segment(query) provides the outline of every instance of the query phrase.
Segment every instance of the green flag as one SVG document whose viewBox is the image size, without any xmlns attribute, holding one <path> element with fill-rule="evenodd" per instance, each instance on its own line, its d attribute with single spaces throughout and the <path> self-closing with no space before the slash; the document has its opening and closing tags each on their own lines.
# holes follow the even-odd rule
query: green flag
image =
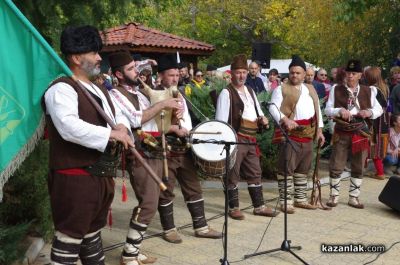
<svg viewBox="0 0 400 265">
<path fill-rule="evenodd" d="M 0 126 L 0 202 L 2 198 L 2 189 L 4 184 L 34 148 L 43 133 L 44 121 L 40 103 L 42 95 L 50 82 L 60 75 L 73 75 L 68 68 L 33 26 L 29 22 L 10 0 L 0 0 Z"/>
</svg>

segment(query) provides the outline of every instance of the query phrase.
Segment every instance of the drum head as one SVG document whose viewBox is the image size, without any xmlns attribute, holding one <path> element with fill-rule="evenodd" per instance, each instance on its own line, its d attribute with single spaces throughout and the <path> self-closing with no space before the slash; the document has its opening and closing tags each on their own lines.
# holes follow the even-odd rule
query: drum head
<svg viewBox="0 0 400 265">
<path fill-rule="evenodd" d="M 220 121 L 213 120 L 211 121 L 206 121 L 200 124 L 192 130 L 193 134 L 191 134 L 190 138 L 190 142 L 193 142 L 193 139 L 206 140 L 226 141 L 235 142 L 237 141 L 237 137 L 235 132 L 232 127 L 228 124 Z M 199 143 L 201 144 L 193 144 L 192 149 L 193 153 L 203 160 L 212 161 L 220 161 L 225 159 L 225 155 L 224 144 Z M 196 132 L 220 132 L 220 134 L 196 134 Z M 230 157 L 236 149 L 236 145 L 231 145 L 230 152 Z"/>
</svg>

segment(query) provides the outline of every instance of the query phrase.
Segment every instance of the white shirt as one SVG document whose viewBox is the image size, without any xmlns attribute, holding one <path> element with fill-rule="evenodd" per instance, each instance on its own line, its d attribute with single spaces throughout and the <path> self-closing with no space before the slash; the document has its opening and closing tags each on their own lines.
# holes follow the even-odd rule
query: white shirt
<svg viewBox="0 0 400 265">
<path fill-rule="evenodd" d="M 371 108 L 372 114 L 371 119 L 375 119 L 380 116 L 382 115 L 383 111 L 381 106 L 377 100 L 376 98 L 377 92 L 377 91 L 376 87 L 372 86 L 371 87 Z M 325 114 L 328 116 L 332 117 L 336 117 L 340 116 L 339 112 L 341 108 L 335 108 L 334 105 L 334 93 L 336 86 L 336 85 L 331 88 L 329 96 L 328 101 L 325 108 Z M 358 98 L 356 96 L 356 102 L 355 107 L 349 112 L 353 115 L 357 114 L 360 111 L 359 104 Z M 350 88 L 346 86 L 346 87 L 349 91 L 349 92 L 353 93 L 350 89 Z M 360 88 L 359 84 L 357 88 L 359 94 Z"/>
<path fill-rule="evenodd" d="M 50 115 L 55 127 L 63 139 L 83 146 L 103 152 L 105 149 L 108 143 L 111 131 L 111 127 L 107 124 L 107 127 L 98 126 L 84 121 L 79 118 L 78 109 L 78 96 L 74 88 L 68 84 L 63 82 L 59 82 L 49 88 L 45 94 L 46 111 Z M 105 112 L 116 124 L 121 123 L 129 128 L 129 122 L 122 113 L 120 109 L 116 107 L 115 110 L 115 118 L 112 112 L 112 110 L 105 96 L 99 88 L 93 84 L 89 84 L 81 81 L 82 85 L 95 95 L 99 96 L 102 102 L 102 106 Z"/>
<path fill-rule="evenodd" d="M 295 110 L 294 120 L 305 120 L 314 117 L 315 113 L 314 104 L 312 99 L 309 93 L 309 90 L 305 84 L 301 84 L 300 89 L 301 90 L 299 99 L 296 105 Z M 276 105 L 270 105 L 269 110 L 271 114 L 275 121 L 279 122 L 285 116 L 280 110 L 283 99 L 282 90 L 282 86 L 278 86 L 272 93 L 271 103 L 273 103 Z M 319 124 L 320 129 L 324 126 L 323 123 L 321 111 L 319 111 L 319 118 L 318 116 Z M 319 101 L 318 102 L 318 108 L 320 108 Z"/>
<path fill-rule="evenodd" d="M 257 77 L 261 78 L 261 79 L 263 83 L 265 88 L 267 88 L 268 82 L 268 77 L 267 77 L 263 75 L 259 72 L 258 71 Z"/>
<path fill-rule="evenodd" d="M 182 99 L 184 107 L 183 120 L 180 120 L 180 123 L 182 127 L 189 131 L 192 130 L 192 123 L 190 115 L 188 109 L 187 104 L 185 99 Z"/>
<path fill-rule="evenodd" d="M 221 121 L 228 122 L 230 106 L 230 97 L 228 89 L 223 89 L 220 94 L 218 98 L 216 109 L 216 114 L 215 119 Z M 253 121 L 257 121 L 257 114 L 255 110 L 254 103 L 251 95 L 246 86 L 244 86 L 244 93 L 238 90 L 237 91 L 241 100 L 244 104 L 244 109 L 242 114 L 242 118 L 248 120 Z M 255 101 L 258 112 L 260 116 L 264 116 L 256 96 L 255 97 Z"/>
<path fill-rule="evenodd" d="M 112 89 L 110 92 L 111 97 L 117 102 L 114 103 L 121 107 L 122 112 L 128 117 L 132 128 L 136 128 L 140 127 L 144 131 L 159 131 L 157 124 L 154 118 L 142 124 L 141 123 L 144 110 L 150 108 L 151 104 L 147 97 L 137 90 L 131 89 L 127 89 L 128 93 L 137 94 L 138 98 L 140 110 L 136 110 L 132 103 L 121 93 L 116 89 Z M 190 116 L 185 102 L 183 99 L 184 105 L 184 116 L 183 114 L 184 121 L 181 120 L 181 125 L 188 130 L 192 130 L 192 125 Z"/>
<path fill-rule="evenodd" d="M 135 128 L 137 128 L 141 126 L 141 122 L 143 113 L 142 112 L 141 109 L 137 110 L 134 106 L 121 92 L 114 88 L 114 89 L 110 90 L 109 93 L 111 98 L 112 98 L 114 105 L 118 106 L 118 107 L 126 117 L 129 121 L 130 125 L 130 127 Z M 127 89 L 128 93 L 137 94 L 138 96 L 139 102 L 140 104 L 141 99 L 136 91 Z"/>
</svg>

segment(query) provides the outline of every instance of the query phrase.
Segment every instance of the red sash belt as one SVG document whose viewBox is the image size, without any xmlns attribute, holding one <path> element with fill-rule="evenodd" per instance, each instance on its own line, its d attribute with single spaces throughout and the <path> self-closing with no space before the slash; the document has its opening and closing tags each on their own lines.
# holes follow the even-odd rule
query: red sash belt
<svg viewBox="0 0 400 265">
<path fill-rule="evenodd" d="M 149 134 L 154 137 L 161 137 L 161 132 L 155 131 L 142 131 L 145 133 Z M 139 136 L 141 140 L 145 139 L 143 138 L 145 137 L 141 135 Z"/>
<path fill-rule="evenodd" d="M 335 130 L 333 134 L 337 134 L 339 138 L 342 135 L 350 136 L 351 137 L 352 147 L 352 154 L 355 154 L 362 151 L 367 150 L 370 148 L 369 138 L 363 136 L 356 132 L 344 132 L 339 130 Z"/>
<path fill-rule="evenodd" d="M 64 169 L 56 170 L 55 172 L 60 174 L 67 175 L 75 175 L 90 176 L 90 175 L 85 169 L 79 168 L 71 168 L 69 169 Z"/>
<path fill-rule="evenodd" d="M 144 141 L 145 137 L 146 138 L 145 134 L 151 135 L 152 137 L 157 138 L 161 137 L 161 132 L 157 131 L 143 131 L 143 134 L 139 135 L 139 137 L 140 141 Z M 137 148 L 137 150 L 141 156 L 142 155 L 145 158 L 154 158 L 157 156 L 154 152 L 154 157 L 149 157 L 149 155 L 145 153 L 143 149 L 139 148 Z M 152 147 L 146 145 L 145 145 L 141 147 L 144 148 L 151 153 L 155 151 Z M 148 147 L 146 148 L 145 146 L 146 146 Z"/>
<path fill-rule="evenodd" d="M 273 144 L 280 143 L 284 140 L 284 137 L 280 129 L 279 128 L 275 128 L 274 136 L 273 137 L 272 142 Z M 311 139 L 313 138 L 305 137 L 299 137 L 292 135 L 289 134 L 289 138 L 294 141 L 302 143 L 307 143 L 313 140 Z M 306 126 L 306 125 L 310 125 L 315 120 L 312 118 L 309 119 L 297 120 L 294 121 L 299 125 Z"/>
<path fill-rule="evenodd" d="M 240 138 L 246 139 L 253 143 L 257 143 L 257 141 L 256 137 L 254 137 L 237 133 L 237 136 Z M 261 153 L 259 147 L 259 145 L 257 144 L 255 145 L 256 149 L 256 155 L 259 157 Z"/>
<path fill-rule="evenodd" d="M 296 120 L 294 121 L 299 125 L 310 125 L 313 121 L 315 119 L 311 118 L 310 119 Z"/>
</svg>

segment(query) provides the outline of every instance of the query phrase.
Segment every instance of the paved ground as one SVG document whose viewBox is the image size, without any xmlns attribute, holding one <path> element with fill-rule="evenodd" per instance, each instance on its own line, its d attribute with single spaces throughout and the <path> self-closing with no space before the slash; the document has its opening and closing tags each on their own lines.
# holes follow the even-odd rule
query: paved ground
<svg viewBox="0 0 400 265">
<path fill-rule="evenodd" d="M 400 225 L 399 220 L 400 214 L 380 203 L 377 198 L 388 180 L 381 181 L 370 178 L 365 178 L 362 188 L 361 200 L 365 204 L 366 208 L 362 210 L 352 208 L 347 205 L 349 180 L 343 180 L 339 206 L 331 211 L 317 210 L 313 211 L 298 209 L 295 214 L 288 216 L 288 239 L 292 241 L 292 245 L 299 245 L 303 248 L 294 252 L 310 264 L 340 264 L 353 265 L 364 264 L 376 258 L 379 253 L 362 253 L 330 254 L 321 252 L 321 244 L 343 244 L 384 245 L 387 249 L 394 243 L 400 240 Z M 228 260 L 230 264 L 302 264 L 291 253 L 280 251 L 243 260 L 244 255 L 252 253 L 257 250 L 262 251 L 280 247 L 284 237 L 284 217 L 282 213 L 275 219 L 253 216 L 250 207 L 250 199 L 245 185 L 240 192 L 241 207 L 245 209 L 246 219 L 242 221 L 228 220 Z M 221 264 L 219 260 L 223 255 L 223 245 L 222 240 L 199 239 L 194 237 L 189 213 L 186 208 L 181 193 L 177 190 L 175 204 L 175 218 L 177 226 L 184 226 L 180 231 L 184 243 L 176 245 L 165 242 L 159 236 L 149 237 L 143 242 L 143 250 L 148 253 L 159 258 L 156 264 L 200 265 L 205 264 Z M 102 234 L 105 248 L 123 242 L 125 238 L 131 210 L 136 203 L 132 192 L 128 192 L 129 200 L 125 203 L 121 203 L 121 182 L 117 181 L 117 193 L 112 207 L 113 215 L 113 227 L 103 229 Z M 215 218 L 208 222 L 213 228 L 222 231 L 223 227 L 223 220 L 224 198 L 218 182 L 208 182 L 203 184 L 207 218 Z M 377 260 L 370 264 L 400 264 L 400 242 L 387 252 L 379 256 Z M 277 188 L 276 182 L 269 182 L 264 185 L 264 195 L 266 199 L 276 199 L 268 202 L 270 206 L 276 206 Z M 122 247 L 117 248 L 106 252 L 106 264 L 119 264 L 119 258 Z M 47 243 L 36 261 L 35 265 L 49 264 L 49 255 L 50 247 Z M 156 235 L 161 231 L 158 214 L 148 229 L 147 235 Z M 323 197 L 326 201 L 328 195 L 328 186 L 324 186 Z"/>
</svg>

